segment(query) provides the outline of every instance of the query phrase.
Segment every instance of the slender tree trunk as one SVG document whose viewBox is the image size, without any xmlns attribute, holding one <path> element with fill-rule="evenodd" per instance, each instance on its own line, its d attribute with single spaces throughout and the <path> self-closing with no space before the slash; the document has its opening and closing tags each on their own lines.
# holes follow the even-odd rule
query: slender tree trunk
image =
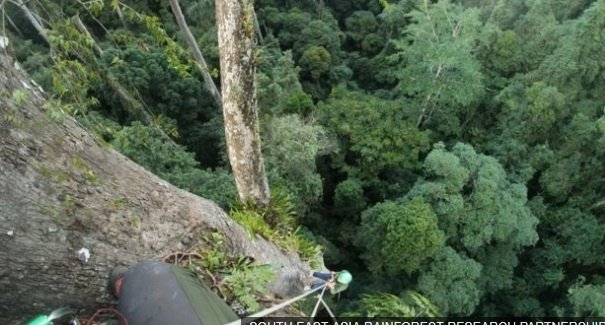
<svg viewBox="0 0 605 325">
<path fill-rule="evenodd" d="M 259 132 L 256 93 L 255 64 L 255 31 L 253 19 L 253 7 L 252 0 L 215 0 L 221 72 L 221 83 L 225 132 L 230 162 L 236 182 L 240 199 L 244 201 L 251 200 L 260 205 L 268 204 L 269 198 L 269 189 L 261 152 L 261 145 Z"/>
<path fill-rule="evenodd" d="M 133 116 L 149 125 L 153 124 L 153 118 L 144 105 L 131 94 L 118 80 L 112 73 L 100 67 L 98 69 L 103 77 L 110 87 L 118 96 L 123 104 L 130 112 Z M 92 41 L 92 46 L 97 55 L 102 55 L 103 51 L 86 27 L 77 14 L 72 20 L 76 28 L 79 31 Z M 174 145 L 176 145 L 173 139 L 162 130 L 158 128 L 163 138 Z"/>
<path fill-rule="evenodd" d="M 213 97 L 217 105 L 222 109 L 222 101 L 221 96 L 209 72 L 208 67 L 201 51 L 193 35 L 190 30 L 180 7 L 178 0 L 170 0 L 170 6 L 180 29 L 183 33 L 186 41 L 193 54 L 193 56 L 197 64 L 198 69 L 202 74 L 207 89 Z"/>
<path fill-rule="evenodd" d="M 0 312 L 0 324 L 18 324 L 37 314 L 47 313 L 56 308 L 66 306 L 80 310 L 82 316 L 89 316 L 92 310 L 112 301 L 106 287 L 110 270 L 117 265 L 131 265 L 142 260 L 152 259 L 157 260 L 174 251 L 182 251 L 194 245 L 208 246 L 199 240 L 202 234 L 217 231 L 223 234 L 229 254 L 252 256 L 257 262 L 274 264 L 278 279 L 271 289 L 275 293 L 284 296 L 297 294 L 302 288 L 303 280 L 307 280 L 308 268 L 297 256 L 287 255 L 273 245 L 261 239 L 252 239 L 214 203 L 174 187 L 145 170 L 112 149 L 100 145 L 68 115 L 60 123 L 52 120 L 41 109 L 46 103 L 42 93 L 5 53 L 0 49 L 0 166 Z"/>
<path fill-rule="evenodd" d="M 102 55 L 103 51 L 96 41 L 90 33 L 80 18 L 77 14 L 73 17 L 72 21 L 73 21 L 76 28 L 88 38 L 92 41 L 92 46 L 94 50 L 98 55 Z"/>
<path fill-rule="evenodd" d="M 24 4 L 22 0 L 13 0 L 10 2 L 12 2 L 20 8 L 23 12 L 28 20 L 36 30 L 43 39 L 49 44 L 50 44 L 48 37 L 42 24 L 37 18 L 35 14 Z"/>
<path fill-rule="evenodd" d="M 116 11 L 118 15 L 120 21 L 122 25 L 122 27 L 126 28 L 127 26 L 124 19 L 124 15 L 122 11 L 120 6 L 117 6 L 116 9 Z"/>
<path fill-rule="evenodd" d="M 8 14 L 7 15 L 4 9 L 4 4 L 1 4 L 0 6 L 2 9 L 1 11 L 3 16 L 16 33 L 21 37 L 23 37 L 23 33 L 22 32 L 19 28 L 14 22 Z"/>
<path fill-rule="evenodd" d="M 255 31 L 256 33 L 260 44 L 263 44 L 264 42 L 262 32 L 260 28 L 260 25 L 255 11 L 253 9 L 253 15 Z"/>
<path fill-rule="evenodd" d="M 129 91 L 125 89 L 111 73 L 105 71 L 101 71 L 101 74 L 107 82 L 111 89 L 118 95 L 125 107 L 130 109 L 132 114 L 147 124 L 151 124 L 153 120 L 152 116 L 147 112 L 143 104 L 132 96 Z M 103 50 L 92 36 L 77 14 L 72 20 L 77 30 L 79 31 L 92 41 L 92 47 L 98 56 L 103 55 Z M 170 139 L 167 135 L 163 134 L 169 139 Z"/>
</svg>

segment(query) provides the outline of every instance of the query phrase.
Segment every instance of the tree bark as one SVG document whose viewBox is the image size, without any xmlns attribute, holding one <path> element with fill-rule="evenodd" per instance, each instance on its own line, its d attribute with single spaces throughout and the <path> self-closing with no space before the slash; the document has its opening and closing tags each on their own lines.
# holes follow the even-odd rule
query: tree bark
<svg viewBox="0 0 605 325">
<path fill-rule="evenodd" d="M 88 315 L 101 304 L 113 302 L 106 288 L 110 270 L 117 265 L 131 265 L 141 260 L 160 259 L 171 252 L 184 250 L 194 245 L 208 246 L 199 240 L 204 232 L 218 231 L 224 234 L 227 248 L 231 254 L 252 256 L 257 262 L 274 264 L 278 279 L 270 290 L 282 296 L 296 295 L 308 279 L 308 267 L 296 256 L 286 254 L 275 246 L 261 239 L 252 239 L 214 203 L 174 187 L 150 173 L 107 146 L 101 146 L 74 120 L 67 116 L 60 122 L 52 121 L 41 109 L 47 103 L 43 94 L 2 49 L 0 53 L 0 261 L 0 324 L 13 324 L 66 305 L 79 310 L 81 315 Z M 89 258 L 81 253 L 84 248 L 90 252 Z"/>
<path fill-rule="evenodd" d="M 256 93 L 256 85 L 255 74 L 256 68 L 254 42 L 255 31 L 253 19 L 254 8 L 251 0 L 215 0 L 221 73 L 221 83 L 224 120 L 229 159 L 235 179 L 240 199 L 244 201 L 251 200 L 257 204 L 263 205 L 269 202 L 269 189 L 261 152 L 261 145 L 259 133 Z"/>
<path fill-rule="evenodd" d="M 202 74 L 207 89 L 213 97 L 217 105 L 222 109 L 222 101 L 221 96 L 209 72 L 208 67 L 201 51 L 195 39 L 188 26 L 179 4 L 178 0 L 169 0 L 170 5 L 178 25 L 183 34 L 197 64 L 198 69 Z"/>
</svg>

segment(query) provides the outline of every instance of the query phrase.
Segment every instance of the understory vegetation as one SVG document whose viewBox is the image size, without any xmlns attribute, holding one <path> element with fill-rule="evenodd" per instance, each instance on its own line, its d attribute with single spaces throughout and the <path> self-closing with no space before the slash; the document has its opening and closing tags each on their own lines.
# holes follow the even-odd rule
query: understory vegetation
<svg viewBox="0 0 605 325">
<path fill-rule="evenodd" d="M 3 28 L 20 63 L 61 107 L 45 109 L 55 117 L 58 111 L 74 116 L 103 142 L 170 183 L 216 202 L 253 235 L 263 237 L 319 267 L 321 255 L 330 270 L 348 269 L 355 278 L 349 289 L 331 302 L 338 315 L 396 316 L 468 315 L 491 316 L 605 316 L 605 46 L 605 0 L 323 0 L 256 0 L 255 7 L 260 35 L 256 49 L 259 116 L 263 155 L 273 201 L 264 207 L 239 202 L 226 153 L 222 115 L 188 49 L 167 1 L 77 1 L 35 0 L 27 4 L 46 28 L 41 34 L 16 1 L 2 1 Z M 272 279 L 270 270 L 244 262 L 236 264 L 217 249 L 197 259 L 198 266 L 211 271 L 229 269 L 222 285 L 250 312 L 259 309 L 257 299 Z M 180 0 L 180 4 L 216 84 L 221 86 L 213 0 Z M 219 248 L 221 239 L 213 234 L 212 245 Z M 23 94 L 13 93 L 14 101 L 24 101 Z"/>
</svg>

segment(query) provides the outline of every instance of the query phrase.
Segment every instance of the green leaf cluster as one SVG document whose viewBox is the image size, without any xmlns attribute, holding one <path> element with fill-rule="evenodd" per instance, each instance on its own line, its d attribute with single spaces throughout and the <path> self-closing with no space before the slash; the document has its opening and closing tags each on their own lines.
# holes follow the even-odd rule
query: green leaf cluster
<svg viewBox="0 0 605 325">
<path fill-rule="evenodd" d="M 399 271 L 404 271 L 408 273 L 418 270 L 427 259 L 433 256 L 444 243 L 444 233 L 438 229 L 437 217 L 430 206 L 420 198 L 415 198 L 409 201 L 401 203 L 389 201 L 377 204 L 362 213 L 360 232 L 365 235 L 359 237 L 359 244 L 365 248 L 365 253 L 363 257 L 369 269 L 375 272 L 384 272 L 393 274 Z"/>
<path fill-rule="evenodd" d="M 452 248 L 446 246 L 437 252 L 433 262 L 428 270 L 422 274 L 418 280 L 418 289 L 445 314 L 450 315 L 470 315 L 474 312 L 480 301 L 482 294 L 481 288 L 476 284 L 481 275 L 482 265 L 472 259 L 459 254 Z"/>
<path fill-rule="evenodd" d="M 386 293 L 366 294 L 362 296 L 362 302 L 365 310 L 363 313 L 354 315 L 352 314 L 345 316 L 385 317 L 439 317 L 440 314 L 436 307 L 425 297 L 418 293 L 410 290 L 405 292 L 401 297 Z"/>
<path fill-rule="evenodd" d="M 166 140 L 157 128 L 148 127 L 139 122 L 134 122 L 131 126 L 125 127 L 113 133 L 112 146 L 145 168 L 175 185 L 199 195 L 213 200 L 224 207 L 230 206 L 235 200 L 237 193 L 231 174 L 220 170 L 213 171 L 200 169 L 199 164 L 192 153 L 188 152 L 182 147 Z"/>
<path fill-rule="evenodd" d="M 419 167 L 419 154 L 428 149 L 429 139 L 429 132 L 418 130 L 411 122 L 400 102 L 383 99 L 348 90 L 343 87 L 335 89 L 327 101 L 319 105 L 320 120 L 332 132 L 338 137 L 341 150 L 333 157 L 333 164 L 351 177 L 356 177 L 365 184 L 371 184 L 379 177 L 381 173 L 388 170 L 407 169 Z"/>
<path fill-rule="evenodd" d="M 275 279 L 275 274 L 269 265 L 264 265 L 260 266 L 252 266 L 241 269 L 233 269 L 229 275 L 225 277 L 226 285 L 238 301 L 242 303 L 251 313 L 259 310 L 261 306 L 256 300 L 256 296 L 268 293 L 268 287 Z"/>
<path fill-rule="evenodd" d="M 403 37 L 392 42 L 398 51 L 394 56 L 399 62 L 396 74 L 399 83 L 397 88 L 403 94 L 416 99 L 414 107 L 418 121 L 417 126 L 429 123 L 436 129 L 445 133 L 459 134 L 461 125 L 467 116 L 472 105 L 479 101 L 484 92 L 483 79 L 480 62 L 474 58 L 473 47 L 479 36 L 479 10 L 464 7 L 446 0 L 441 0 L 435 3 L 425 1 L 421 7 L 410 12 L 408 16 L 412 23 L 406 27 Z"/>
</svg>

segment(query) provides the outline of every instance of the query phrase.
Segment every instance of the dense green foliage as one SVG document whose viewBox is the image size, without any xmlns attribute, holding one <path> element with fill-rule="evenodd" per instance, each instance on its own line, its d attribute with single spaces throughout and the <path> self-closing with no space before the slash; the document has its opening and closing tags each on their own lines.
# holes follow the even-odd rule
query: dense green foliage
<svg viewBox="0 0 605 325">
<path fill-rule="evenodd" d="M 271 186 L 278 189 L 269 211 L 232 210 L 232 215 L 256 233 L 307 253 L 308 257 L 318 254 L 316 242 L 323 243 L 328 267 L 350 269 L 356 278 L 336 308 L 338 312 L 361 315 L 426 315 L 440 313 L 446 315 L 593 315 L 604 316 L 605 218 L 605 0 L 418 0 L 294 1 L 260 0 L 254 3 L 263 40 L 257 47 L 260 119 L 264 158 Z M 20 9 L 9 2 L 3 6 L 10 21 L 6 26 L 18 57 L 33 77 L 98 137 L 169 182 L 233 209 L 236 193 L 226 158 L 221 112 L 212 99 L 183 42 L 167 1 L 124 2 L 131 8 L 112 1 L 88 3 L 40 0 L 27 2 L 47 24 L 51 46 L 40 37 Z M 213 1 L 183 0 L 179 1 L 217 84 L 219 80 Z M 94 43 L 73 26 L 77 12 L 95 39 Z M 116 91 L 116 81 L 129 96 Z"/>
<path fill-rule="evenodd" d="M 370 294 L 363 295 L 361 312 L 355 312 L 345 313 L 345 316 L 353 317 L 357 316 L 376 317 L 438 317 L 440 314 L 435 306 L 423 296 L 413 291 L 405 291 L 401 297 L 386 293 Z"/>
<path fill-rule="evenodd" d="M 403 204 L 387 201 L 376 205 L 362 213 L 361 232 L 365 235 L 359 237 L 359 241 L 364 248 L 365 252 L 364 258 L 369 270 L 378 273 L 386 272 L 392 274 L 396 274 L 400 271 L 412 272 L 418 269 L 424 260 L 433 256 L 438 248 L 444 243 L 443 232 L 439 231 L 437 224 L 437 218 L 431 207 L 419 198 L 415 198 Z"/>
</svg>

